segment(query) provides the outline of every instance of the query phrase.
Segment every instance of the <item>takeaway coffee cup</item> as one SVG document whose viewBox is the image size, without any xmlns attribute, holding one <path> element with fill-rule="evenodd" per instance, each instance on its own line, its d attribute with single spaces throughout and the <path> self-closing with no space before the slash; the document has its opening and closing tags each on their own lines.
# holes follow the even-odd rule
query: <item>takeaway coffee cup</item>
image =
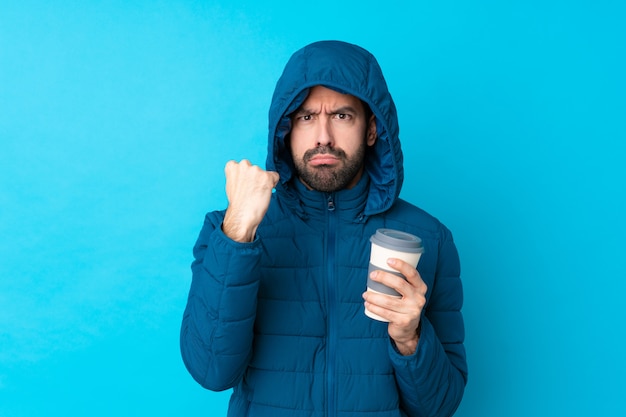
<svg viewBox="0 0 626 417">
<path fill-rule="evenodd" d="M 387 263 L 388 258 L 395 258 L 400 259 L 416 267 L 424 250 L 421 239 L 414 235 L 401 231 L 390 229 L 378 229 L 375 234 L 370 237 L 371 247 L 370 261 L 368 271 L 367 290 L 399 298 L 401 295 L 392 288 L 386 286 L 369 278 L 370 273 L 375 270 L 384 270 L 400 277 L 405 278 L 402 274 L 396 270 L 391 268 Z M 370 318 L 381 321 L 387 321 L 387 320 L 365 309 L 365 314 Z"/>
</svg>

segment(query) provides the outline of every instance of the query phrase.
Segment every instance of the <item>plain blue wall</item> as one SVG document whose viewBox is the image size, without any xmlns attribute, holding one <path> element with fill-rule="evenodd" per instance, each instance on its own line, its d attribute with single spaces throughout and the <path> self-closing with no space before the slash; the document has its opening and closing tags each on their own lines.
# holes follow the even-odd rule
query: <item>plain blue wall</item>
<svg viewBox="0 0 626 417">
<path fill-rule="evenodd" d="M 625 8 L 622 1 L 403 1 L 382 3 L 378 1 L 310 2 L 68 1 L 58 5 L 25 0 L 0 2 L 0 417 L 88 415 L 93 416 L 225 415 L 228 393 L 205 392 L 186 374 L 178 350 L 178 329 L 190 280 L 191 250 L 206 211 L 225 207 L 223 167 L 227 160 L 246 157 L 259 164 L 265 163 L 266 114 L 274 84 L 291 53 L 311 41 L 338 38 L 365 46 L 378 57 L 398 107 L 407 172 L 403 196 L 437 216 L 453 230 L 462 257 L 470 380 L 458 416 L 624 416 L 624 311 L 623 307 L 625 234 L 626 51 Z"/>
</svg>

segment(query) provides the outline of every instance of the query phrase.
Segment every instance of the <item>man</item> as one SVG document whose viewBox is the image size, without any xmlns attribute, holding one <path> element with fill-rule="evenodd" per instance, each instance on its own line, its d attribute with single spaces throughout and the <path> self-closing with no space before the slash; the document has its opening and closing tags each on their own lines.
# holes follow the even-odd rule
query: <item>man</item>
<svg viewBox="0 0 626 417">
<path fill-rule="evenodd" d="M 293 54 L 277 84 L 270 109 L 267 172 L 245 160 L 226 164 L 227 210 L 208 213 L 194 249 L 193 278 L 181 330 L 181 352 L 189 372 L 203 386 L 212 390 L 233 389 L 228 416 L 452 416 L 461 400 L 467 378 L 458 255 L 450 233 L 438 220 L 399 198 L 403 175 L 396 109 L 376 59 L 364 49 L 344 42 L 327 41 L 310 44 Z M 373 272 L 371 278 L 400 292 L 400 299 L 365 291 L 370 248 L 369 237 L 382 227 L 404 231 L 421 237 L 425 249 L 417 269 L 399 259 L 389 259 L 389 265 L 407 279 L 382 271 Z M 374 321 L 363 313 L 366 308 L 389 322 Z"/>
</svg>

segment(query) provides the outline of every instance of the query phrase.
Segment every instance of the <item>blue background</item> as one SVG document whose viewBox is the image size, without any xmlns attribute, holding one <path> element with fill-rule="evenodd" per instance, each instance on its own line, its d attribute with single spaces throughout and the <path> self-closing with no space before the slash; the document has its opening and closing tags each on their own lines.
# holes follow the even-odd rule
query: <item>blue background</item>
<svg viewBox="0 0 626 417">
<path fill-rule="evenodd" d="M 178 353 L 178 330 L 190 280 L 191 250 L 206 211 L 225 207 L 223 167 L 227 160 L 245 158 L 265 164 L 267 112 L 273 87 L 292 51 L 319 39 L 341 39 L 362 45 L 378 57 L 398 107 L 407 168 L 402 196 L 439 217 L 453 231 L 462 258 L 470 381 L 457 416 L 626 416 L 624 347 L 625 235 L 626 8 L 622 1 L 489 1 L 485 0 L 297 2 L 289 1 L 4 1 L 0 2 L 0 417 L 46 416 L 122 416 L 225 415 L 228 394 L 205 391 L 188 376 Z"/>
</svg>

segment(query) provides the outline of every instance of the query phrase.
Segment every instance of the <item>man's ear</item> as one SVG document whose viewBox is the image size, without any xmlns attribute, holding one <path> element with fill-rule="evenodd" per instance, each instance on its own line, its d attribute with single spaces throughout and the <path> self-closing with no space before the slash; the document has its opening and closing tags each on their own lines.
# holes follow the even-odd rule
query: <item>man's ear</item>
<svg viewBox="0 0 626 417">
<path fill-rule="evenodd" d="M 377 138 L 376 119 L 375 115 L 373 114 L 372 113 L 368 122 L 366 137 L 367 139 L 366 141 L 368 146 L 373 146 L 375 143 Z"/>
</svg>

